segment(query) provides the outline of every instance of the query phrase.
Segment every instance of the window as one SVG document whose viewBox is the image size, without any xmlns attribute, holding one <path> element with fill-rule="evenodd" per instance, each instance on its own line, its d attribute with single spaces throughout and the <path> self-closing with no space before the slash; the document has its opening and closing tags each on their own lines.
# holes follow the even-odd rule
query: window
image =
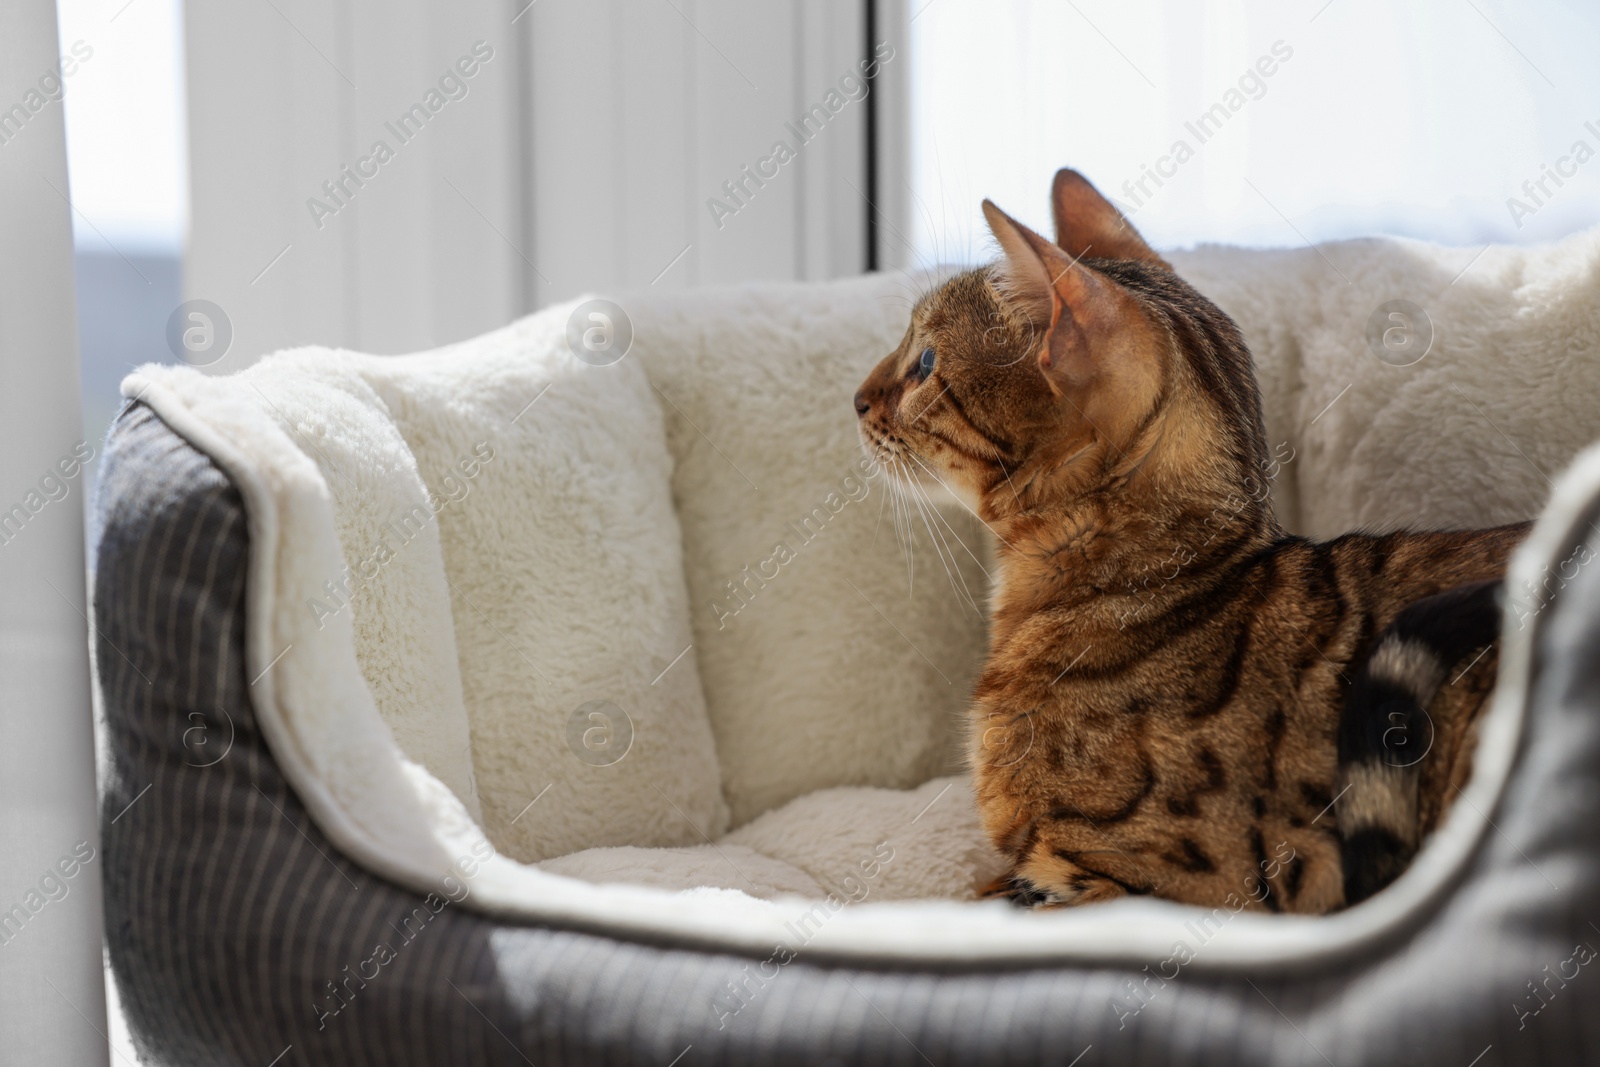
<svg viewBox="0 0 1600 1067">
<path fill-rule="evenodd" d="M 1073 165 L 1119 202 L 1154 245 L 1175 247 L 1210 241 L 1279 246 L 1384 233 L 1461 245 L 1552 240 L 1600 220 L 1600 71 L 1588 49 L 1600 27 L 1600 8 L 1567 3 L 1478 0 L 1255 2 L 1251 0 L 1163 0 L 1134 4 L 1105 0 L 908 0 L 911 6 L 911 244 L 919 260 L 969 262 L 987 258 L 988 239 L 978 207 L 985 195 L 1030 225 L 1048 224 L 1047 182 L 1057 166 Z"/>
<path fill-rule="evenodd" d="M 58 0 L 58 18 L 75 249 L 84 438 L 97 448 L 120 404 L 119 383 L 138 364 L 175 359 L 166 342 L 166 320 L 181 301 L 181 266 L 187 219 L 187 159 L 184 122 L 181 0 Z"/>
</svg>

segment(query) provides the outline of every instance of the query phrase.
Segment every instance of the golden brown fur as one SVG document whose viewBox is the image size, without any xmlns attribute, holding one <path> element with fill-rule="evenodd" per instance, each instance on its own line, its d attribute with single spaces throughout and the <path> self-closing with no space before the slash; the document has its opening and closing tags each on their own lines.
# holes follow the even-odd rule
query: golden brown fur
<svg viewBox="0 0 1600 1067">
<path fill-rule="evenodd" d="M 999 264 L 957 276 L 918 303 L 903 343 L 869 375 L 856 399 L 863 441 L 900 478 L 947 490 L 971 507 L 995 533 L 999 557 L 988 656 L 971 708 L 970 750 L 983 825 L 1014 867 L 1000 890 L 1027 902 L 1072 904 L 1142 893 L 1211 906 L 1242 899 L 1254 908 L 1320 914 L 1343 904 L 1339 829 L 1332 809 L 1339 773 L 1336 744 L 1342 693 L 1373 639 L 1407 603 L 1462 583 L 1499 576 L 1525 526 L 1462 532 L 1355 534 L 1320 543 L 1286 535 L 1274 520 L 1267 490 L 1271 465 L 1249 353 L 1232 320 L 1175 275 L 1081 176 L 1063 170 L 1054 188 L 1058 240 L 1052 244 L 984 204 L 1005 256 Z M 1485 655 L 1429 708 L 1437 734 L 1422 771 L 1422 829 L 1434 826 L 1470 764 L 1474 722 L 1494 677 L 1495 655 Z M 933 348 L 932 373 L 921 379 L 922 353 Z"/>
</svg>

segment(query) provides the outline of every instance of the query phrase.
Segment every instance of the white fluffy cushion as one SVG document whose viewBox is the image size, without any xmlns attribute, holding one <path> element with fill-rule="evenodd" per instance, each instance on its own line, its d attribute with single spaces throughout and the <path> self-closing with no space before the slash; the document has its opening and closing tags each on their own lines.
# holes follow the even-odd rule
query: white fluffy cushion
<svg viewBox="0 0 1600 1067">
<path fill-rule="evenodd" d="M 811 792 L 742 826 L 714 844 L 685 849 L 596 848 L 543 863 L 540 869 L 589 881 L 669 888 L 702 887 L 735 890 L 759 898 L 776 898 L 786 894 L 817 897 L 829 892 L 850 902 L 971 899 L 976 891 L 1004 872 L 1004 863 L 983 834 L 967 776 L 936 778 L 911 791 L 851 786 Z"/>
<path fill-rule="evenodd" d="M 691 645 L 679 534 L 669 490 L 671 467 L 657 402 L 636 360 L 598 368 L 577 361 L 564 347 L 564 315 L 557 311 L 442 351 L 392 359 L 310 348 L 269 357 L 236 377 L 211 379 L 183 368 L 149 367 L 128 388 L 135 393 L 150 385 L 226 433 L 273 479 L 307 479 L 311 493 L 327 494 L 345 566 L 292 566 L 278 592 L 279 628 L 287 653 L 274 670 L 328 683 L 353 660 L 402 753 L 452 787 L 503 854 L 532 862 L 596 845 L 700 844 L 726 827 L 727 813 L 694 656 L 677 657 Z M 314 559 L 316 529 L 286 522 L 284 545 Z M 340 718 L 350 711 L 332 700 L 305 713 Z M 285 445 L 311 463 L 279 463 Z M 329 657 L 313 669 L 312 653 Z"/>
<path fill-rule="evenodd" d="M 879 275 L 823 284 L 774 285 L 628 301 L 637 334 L 634 348 L 663 397 L 668 439 L 678 461 L 674 475 L 697 649 L 735 826 L 813 790 L 848 785 L 908 788 L 961 767 L 962 718 L 983 654 L 989 544 L 977 519 L 957 508 L 914 518 L 899 536 L 883 476 L 865 477 L 851 397 L 869 369 L 900 342 L 924 279 Z"/>
<path fill-rule="evenodd" d="M 1273 492 L 1280 518 L 1295 531 L 1324 538 L 1360 528 L 1485 526 L 1533 518 L 1547 501 L 1552 480 L 1582 447 L 1600 436 L 1600 377 L 1594 373 L 1600 346 L 1600 228 L 1545 247 L 1448 248 L 1400 238 L 1371 238 L 1286 251 L 1207 247 L 1168 256 L 1178 271 L 1238 321 L 1253 351 L 1264 397 L 1269 437 L 1284 462 Z M 1399 367 L 1378 357 L 1367 340 L 1368 325 L 1381 306 L 1399 299 L 1421 309 L 1433 329 L 1432 349 L 1416 364 Z"/>
</svg>

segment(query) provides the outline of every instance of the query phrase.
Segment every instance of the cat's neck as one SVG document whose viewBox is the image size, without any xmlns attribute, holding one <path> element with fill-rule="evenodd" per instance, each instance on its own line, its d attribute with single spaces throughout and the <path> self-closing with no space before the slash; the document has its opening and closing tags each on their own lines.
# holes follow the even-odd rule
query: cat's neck
<svg viewBox="0 0 1600 1067">
<path fill-rule="evenodd" d="M 1125 486 L 1025 508 L 994 508 L 986 519 L 997 540 L 998 569 L 991 604 L 991 628 L 999 638 L 1041 611 L 1077 620 L 1085 629 L 1119 628 L 1161 612 L 1165 605 L 1181 600 L 1185 589 L 1273 543 L 1280 535 L 1267 502 L 1239 493 L 1130 501 Z"/>
</svg>

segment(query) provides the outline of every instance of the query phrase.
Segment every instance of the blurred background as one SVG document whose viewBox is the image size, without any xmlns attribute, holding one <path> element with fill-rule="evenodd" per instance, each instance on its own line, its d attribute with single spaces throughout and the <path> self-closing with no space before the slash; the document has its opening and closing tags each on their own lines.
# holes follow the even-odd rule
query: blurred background
<svg viewBox="0 0 1600 1067">
<path fill-rule="evenodd" d="M 1037 227 L 1047 223 L 1046 186 L 1056 166 L 1075 165 L 1118 201 L 1158 248 L 1206 242 L 1287 245 L 1382 233 L 1468 246 L 1553 240 L 1600 220 L 1600 67 L 1586 52 L 1600 28 L 1600 7 L 1556 0 L 1431 0 L 1399 6 L 1371 0 L 768 0 L 757 5 L 724 0 L 241 0 L 61 0 L 61 47 L 78 62 L 64 79 L 87 439 L 97 441 L 116 410 L 119 378 L 139 362 L 182 358 L 227 373 L 278 347 L 315 343 L 397 353 L 462 339 L 582 291 L 689 287 L 765 279 L 813 279 L 987 257 L 978 203 L 986 195 Z"/>
</svg>

